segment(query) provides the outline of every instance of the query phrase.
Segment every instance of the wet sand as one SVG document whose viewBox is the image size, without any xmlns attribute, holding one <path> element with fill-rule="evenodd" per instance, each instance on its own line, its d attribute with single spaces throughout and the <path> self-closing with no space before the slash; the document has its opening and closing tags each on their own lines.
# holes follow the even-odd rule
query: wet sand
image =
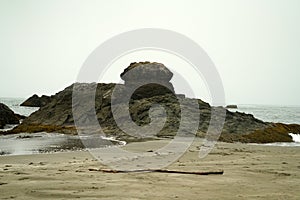
<svg viewBox="0 0 300 200">
<path fill-rule="evenodd" d="M 113 174 L 95 171 L 95 169 L 105 168 L 86 151 L 51 153 L 53 154 L 44 154 L 13 156 L 0 156 L 0 199 L 128 199 L 253 199 L 299 199 L 300 177 L 300 147 L 281 147 L 238 144 L 218 143 L 213 151 L 203 159 L 198 158 L 199 147 L 200 143 L 196 142 L 190 148 L 185 155 L 168 167 L 168 169 L 184 171 L 209 171 L 224 170 L 224 175 L 210 175 L 206 176 L 186 174 L 175 174 L 151 172 L 129 173 L 117 173 Z M 159 146 L 164 145 L 166 141 L 149 141 L 129 144 L 124 148 L 134 151 L 142 150 L 147 151 L 152 150 Z"/>
</svg>

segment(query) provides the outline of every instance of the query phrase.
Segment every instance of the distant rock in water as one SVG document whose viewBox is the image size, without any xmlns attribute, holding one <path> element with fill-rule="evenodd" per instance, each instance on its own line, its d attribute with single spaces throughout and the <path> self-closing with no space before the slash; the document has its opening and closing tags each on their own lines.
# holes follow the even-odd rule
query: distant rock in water
<svg viewBox="0 0 300 200">
<path fill-rule="evenodd" d="M 148 125 L 151 121 L 149 111 L 152 106 L 159 104 L 165 109 L 166 117 L 166 121 L 163 127 L 154 137 L 174 137 L 182 123 L 186 128 L 191 122 L 198 119 L 190 119 L 191 121 L 185 121 L 181 122 L 181 112 L 180 101 L 184 100 L 187 102 L 193 100 L 181 95 L 175 94 L 173 86 L 170 81 L 172 79 L 173 73 L 161 63 L 141 62 L 139 63 L 132 63 L 124 71 L 121 75 L 126 84 L 104 83 L 76 83 L 51 97 L 48 102 L 37 111 L 24 120 L 22 124 L 7 133 L 34 132 L 56 132 L 72 134 L 77 134 L 73 113 L 76 112 L 76 120 L 87 125 L 92 124 L 93 120 L 98 121 L 102 130 L 108 137 L 112 136 L 122 140 L 131 141 L 141 140 L 124 132 L 117 125 L 112 110 L 111 101 L 116 99 L 118 106 L 129 106 L 129 111 L 131 119 L 136 125 L 141 126 Z M 198 100 L 200 118 L 198 130 L 196 136 L 203 137 L 207 133 L 211 118 L 212 109 L 218 109 L 227 113 L 220 140 L 228 142 L 255 142 L 259 143 L 274 142 L 292 142 L 292 138 L 287 133 L 300 133 L 300 125 L 291 125 L 270 123 L 261 121 L 250 114 L 235 112 L 231 112 L 222 107 L 212 107 L 207 103 L 199 99 Z M 137 88 L 130 97 L 130 102 L 123 102 L 123 98 L 115 99 L 113 91 L 117 87 L 124 96 L 129 95 L 125 92 L 131 91 L 132 88 Z M 82 96 L 78 99 L 72 99 L 73 92 L 73 88 L 82 91 Z M 156 111 L 150 114 L 154 114 L 155 119 L 163 120 L 163 116 L 160 112 Z M 126 113 L 120 113 L 118 121 L 121 121 L 127 117 Z M 87 115 L 91 110 L 95 110 L 96 117 L 93 115 Z M 185 109 L 189 110 L 189 102 Z M 152 81 L 154 84 L 147 84 Z"/>
<path fill-rule="evenodd" d="M 35 94 L 29 98 L 23 102 L 24 103 L 20 104 L 20 106 L 35 107 L 41 107 L 45 105 L 50 102 L 50 97 L 45 95 L 43 95 L 40 97 L 37 95 Z"/>
<path fill-rule="evenodd" d="M 236 105 L 227 105 L 226 108 L 233 109 L 237 109 L 239 107 Z"/>
<path fill-rule="evenodd" d="M 19 124 L 20 119 L 24 119 L 25 117 L 18 114 L 15 114 L 9 107 L 2 103 L 0 103 L 0 129 L 3 129 L 6 124 Z"/>
</svg>

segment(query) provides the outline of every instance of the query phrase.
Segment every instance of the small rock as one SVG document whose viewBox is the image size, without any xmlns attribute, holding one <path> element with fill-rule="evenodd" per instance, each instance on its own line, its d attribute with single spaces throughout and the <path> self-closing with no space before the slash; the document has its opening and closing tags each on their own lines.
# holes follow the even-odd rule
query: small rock
<svg viewBox="0 0 300 200">
<path fill-rule="evenodd" d="M 20 104 L 20 106 L 35 107 L 41 107 L 45 105 L 50 102 L 50 97 L 45 95 L 43 95 L 40 97 L 37 95 L 35 94 L 29 98 L 23 102 L 24 103 Z"/>
<path fill-rule="evenodd" d="M 226 108 L 233 109 L 237 109 L 239 107 L 236 105 L 227 105 Z"/>
<path fill-rule="evenodd" d="M 22 116 L 14 113 L 9 107 L 2 103 L 0 103 L 0 129 L 3 129 L 6 124 L 19 124 L 20 119 L 23 118 Z"/>
</svg>

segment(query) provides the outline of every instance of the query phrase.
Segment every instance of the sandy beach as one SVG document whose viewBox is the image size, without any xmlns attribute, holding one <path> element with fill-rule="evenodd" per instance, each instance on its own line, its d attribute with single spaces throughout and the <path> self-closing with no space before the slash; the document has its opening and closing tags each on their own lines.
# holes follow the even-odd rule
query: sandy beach
<svg viewBox="0 0 300 200">
<path fill-rule="evenodd" d="M 177 174 L 150 172 L 126 173 L 107 173 L 94 170 L 106 168 L 86 151 L 69 152 L 16 156 L 0 156 L 0 187 L 1 199 L 129 199 L 298 199 L 300 184 L 300 147 L 285 147 L 244 144 L 218 143 L 210 154 L 203 159 L 198 159 L 200 141 L 196 141 L 182 157 L 167 168 L 171 170 L 190 171 L 211 171 L 224 170 L 224 175 L 209 175 Z M 154 150 L 159 146 L 164 145 L 167 141 L 147 141 L 149 142 L 131 143 L 125 146 L 126 150 L 135 151 L 141 150 L 145 151 Z"/>
</svg>

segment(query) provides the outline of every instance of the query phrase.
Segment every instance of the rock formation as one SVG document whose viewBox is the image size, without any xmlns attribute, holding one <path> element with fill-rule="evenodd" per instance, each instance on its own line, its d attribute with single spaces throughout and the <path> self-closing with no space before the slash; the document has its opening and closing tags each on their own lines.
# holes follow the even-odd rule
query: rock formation
<svg viewBox="0 0 300 200">
<path fill-rule="evenodd" d="M 23 102 L 24 103 L 20 104 L 20 106 L 37 107 L 41 107 L 45 105 L 50 102 L 50 97 L 45 95 L 43 95 L 40 97 L 37 95 L 35 94 L 29 98 Z"/>
<path fill-rule="evenodd" d="M 176 95 L 170 81 L 173 75 L 163 64 L 146 62 L 140 63 L 131 63 L 129 67 L 125 69 L 121 76 L 125 83 L 124 85 L 111 83 L 110 84 L 98 83 L 77 83 L 70 86 L 51 97 L 49 102 L 27 118 L 17 127 L 8 133 L 31 132 L 40 132 L 40 131 L 76 134 L 77 132 L 74 122 L 73 111 L 80 115 L 75 117 L 86 125 L 90 123 L 94 120 L 84 113 L 88 110 L 95 110 L 96 114 L 96 119 L 107 136 L 111 136 L 128 141 L 137 140 L 141 139 L 129 135 L 122 131 L 116 124 L 111 108 L 111 101 L 114 96 L 112 95 L 116 85 L 125 95 L 129 88 L 135 88 L 141 85 L 132 95 L 129 104 L 130 115 L 133 122 L 139 126 L 143 126 L 148 124 L 152 121 L 149 115 L 149 110 L 153 104 L 158 104 L 165 108 L 166 114 L 166 122 L 164 126 L 155 136 L 158 137 L 173 137 L 179 128 L 181 112 L 179 101 L 183 99 L 191 101 L 183 95 Z M 212 109 L 219 109 L 226 112 L 226 119 L 220 139 L 223 141 L 232 142 L 236 141 L 245 142 L 279 142 L 281 141 L 292 142 L 292 138 L 287 134 L 291 132 L 296 133 L 300 133 L 300 125 L 289 125 L 264 122 L 256 118 L 252 115 L 238 112 L 231 112 L 221 107 L 216 108 L 198 99 L 200 119 L 197 136 L 202 137 L 205 135 L 210 124 Z M 85 93 L 81 98 L 72 101 L 73 86 Z M 122 98 L 115 101 L 121 106 L 126 106 L 129 102 L 123 102 Z M 89 102 L 89 95 L 95 94 L 95 102 Z M 163 117 L 158 113 L 154 113 L 156 118 Z M 147 84 L 152 81 L 161 84 Z M 135 73 L 129 73 L 134 69 Z M 186 127 L 190 122 L 186 122 Z M 119 119 L 122 119 L 122 114 Z"/>
<path fill-rule="evenodd" d="M 14 113 L 9 107 L 2 103 L 0 103 L 0 129 L 3 129 L 6 124 L 19 124 L 20 119 L 23 119 L 24 117 L 20 115 Z"/>
</svg>

